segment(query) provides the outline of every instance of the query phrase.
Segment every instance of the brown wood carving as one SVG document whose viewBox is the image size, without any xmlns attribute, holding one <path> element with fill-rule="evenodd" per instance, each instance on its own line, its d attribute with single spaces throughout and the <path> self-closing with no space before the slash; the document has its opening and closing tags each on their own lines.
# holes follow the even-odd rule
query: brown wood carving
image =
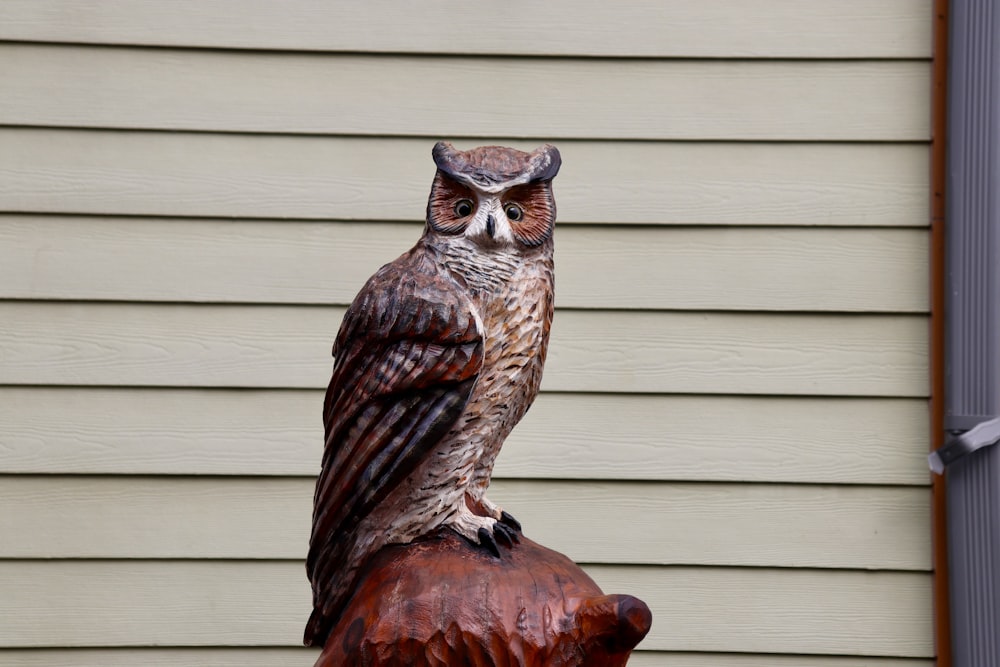
<svg viewBox="0 0 1000 667">
<path fill-rule="evenodd" d="M 618 667 L 626 664 L 631 651 L 648 632 L 651 622 L 650 610 L 642 601 L 628 595 L 604 595 L 590 577 L 567 557 L 523 537 L 511 548 L 502 548 L 500 559 L 445 528 L 412 544 L 386 546 L 363 567 L 355 592 L 325 645 L 315 667 L 398 667 L 427 666 Z"/>
<path fill-rule="evenodd" d="M 494 145 L 461 151 L 442 141 L 431 151 L 437 168 L 429 198 L 425 231 L 412 249 L 374 273 L 348 308 L 333 348 L 335 362 L 324 405 L 325 446 L 314 498 L 313 524 L 306 569 L 313 588 L 313 609 L 302 638 L 306 645 L 324 647 L 318 666 L 428 666 L 441 665 L 559 667 L 624 665 L 631 650 L 650 628 L 648 607 L 632 596 L 606 595 L 569 559 L 522 537 L 520 522 L 486 496 L 499 449 L 539 392 L 554 311 L 554 227 L 556 210 L 551 185 L 562 161 L 557 148 L 547 145 L 529 153 Z"/>
</svg>

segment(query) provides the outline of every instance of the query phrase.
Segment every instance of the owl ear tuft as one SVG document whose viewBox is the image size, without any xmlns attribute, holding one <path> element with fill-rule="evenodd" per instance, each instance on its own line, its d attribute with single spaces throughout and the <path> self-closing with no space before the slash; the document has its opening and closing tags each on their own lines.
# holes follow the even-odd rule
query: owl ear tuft
<svg viewBox="0 0 1000 667">
<path fill-rule="evenodd" d="M 548 143 L 529 153 L 502 146 L 483 146 L 466 151 L 457 151 L 450 142 L 438 141 L 432 150 L 432 156 L 438 170 L 455 179 L 485 192 L 496 193 L 513 186 L 554 179 L 561 165 L 561 157 L 558 149 Z"/>
<path fill-rule="evenodd" d="M 439 141 L 434 146 L 432 150 L 432 157 L 435 164 L 439 169 L 447 173 L 451 173 L 462 168 L 460 166 L 457 170 L 455 163 L 458 156 L 458 152 L 450 142 L 444 141 Z M 464 167 L 464 161 L 461 166 Z"/>
<path fill-rule="evenodd" d="M 553 179 L 558 173 L 561 166 L 561 155 L 558 149 L 554 146 L 550 144 L 545 144 L 531 153 L 530 161 L 531 165 L 531 181 L 544 181 Z"/>
</svg>

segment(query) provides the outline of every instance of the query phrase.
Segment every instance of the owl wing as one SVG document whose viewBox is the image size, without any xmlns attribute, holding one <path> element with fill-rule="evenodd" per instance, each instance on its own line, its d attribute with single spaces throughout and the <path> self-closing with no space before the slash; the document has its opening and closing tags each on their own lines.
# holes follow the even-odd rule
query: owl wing
<svg viewBox="0 0 1000 667">
<path fill-rule="evenodd" d="M 334 580 L 354 542 L 356 527 L 425 457 L 462 414 L 483 363 L 483 338 L 469 298 L 457 291 L 454 283 L 412 256 L 412 252 L 380 270 L 363 289 L 346 314 L 334 347 L 335 366 L 324 404 L 325 443 L 322 470 L 317 483 L 307 571 L 314 590 L 314 614 L 329 619 L 337 604 L 332 595 Z"/>
</svg>

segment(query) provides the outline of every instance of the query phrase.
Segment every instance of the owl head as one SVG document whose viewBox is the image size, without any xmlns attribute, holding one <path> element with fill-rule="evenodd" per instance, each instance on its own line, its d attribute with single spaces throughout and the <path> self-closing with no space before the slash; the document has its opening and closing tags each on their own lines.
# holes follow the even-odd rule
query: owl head
<svg viewBox="0 0 1000 667">
<path fill-rule="evenodd" d="M 428 203 L 427 222 L 430 230 L 445 237 L 462 237 L 485 247 L 539 247 L 552 236 L 556 213 L 551 182 L 558 172 L 562 160 L 555 146 L 545 145 L 530 153 L 499 146 L 485 146 L 459 152 L 449 142 L 439 142 L 433 148 L 432 155 L 437 168 Z"/>
</svg>

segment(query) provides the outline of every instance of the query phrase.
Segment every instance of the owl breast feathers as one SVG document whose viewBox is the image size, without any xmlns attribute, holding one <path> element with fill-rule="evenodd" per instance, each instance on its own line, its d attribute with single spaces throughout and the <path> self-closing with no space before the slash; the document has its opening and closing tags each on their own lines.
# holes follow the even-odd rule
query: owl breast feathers
<svg viewBox="0 0 1000 667">
<path fill-rule="evenodd" d="M 437 169 L 431 189 L 424 233 L 413 248 L 370 278 L 348 309 L 334 345 L 335 366 L 324 404 L 325 448 L 316 488 L 307 572 L 312 584 L 314 608 L 305 631 L 305 645 L 323 645 L 349 598 L 360 566 L 384 545 L 407 543 L 440 528 L 449 528 L 497 557 L 517 543 L 520 524 L 485 496 L 499 448 L 538 394 L 553 313 L 553 230 L 556 211 L 551 182 L 562 164 L 558 150 L 548 144 L 530 153 L 490 145 L 462 152 L 441 141 L 432 150 Z"/>
</svg>

